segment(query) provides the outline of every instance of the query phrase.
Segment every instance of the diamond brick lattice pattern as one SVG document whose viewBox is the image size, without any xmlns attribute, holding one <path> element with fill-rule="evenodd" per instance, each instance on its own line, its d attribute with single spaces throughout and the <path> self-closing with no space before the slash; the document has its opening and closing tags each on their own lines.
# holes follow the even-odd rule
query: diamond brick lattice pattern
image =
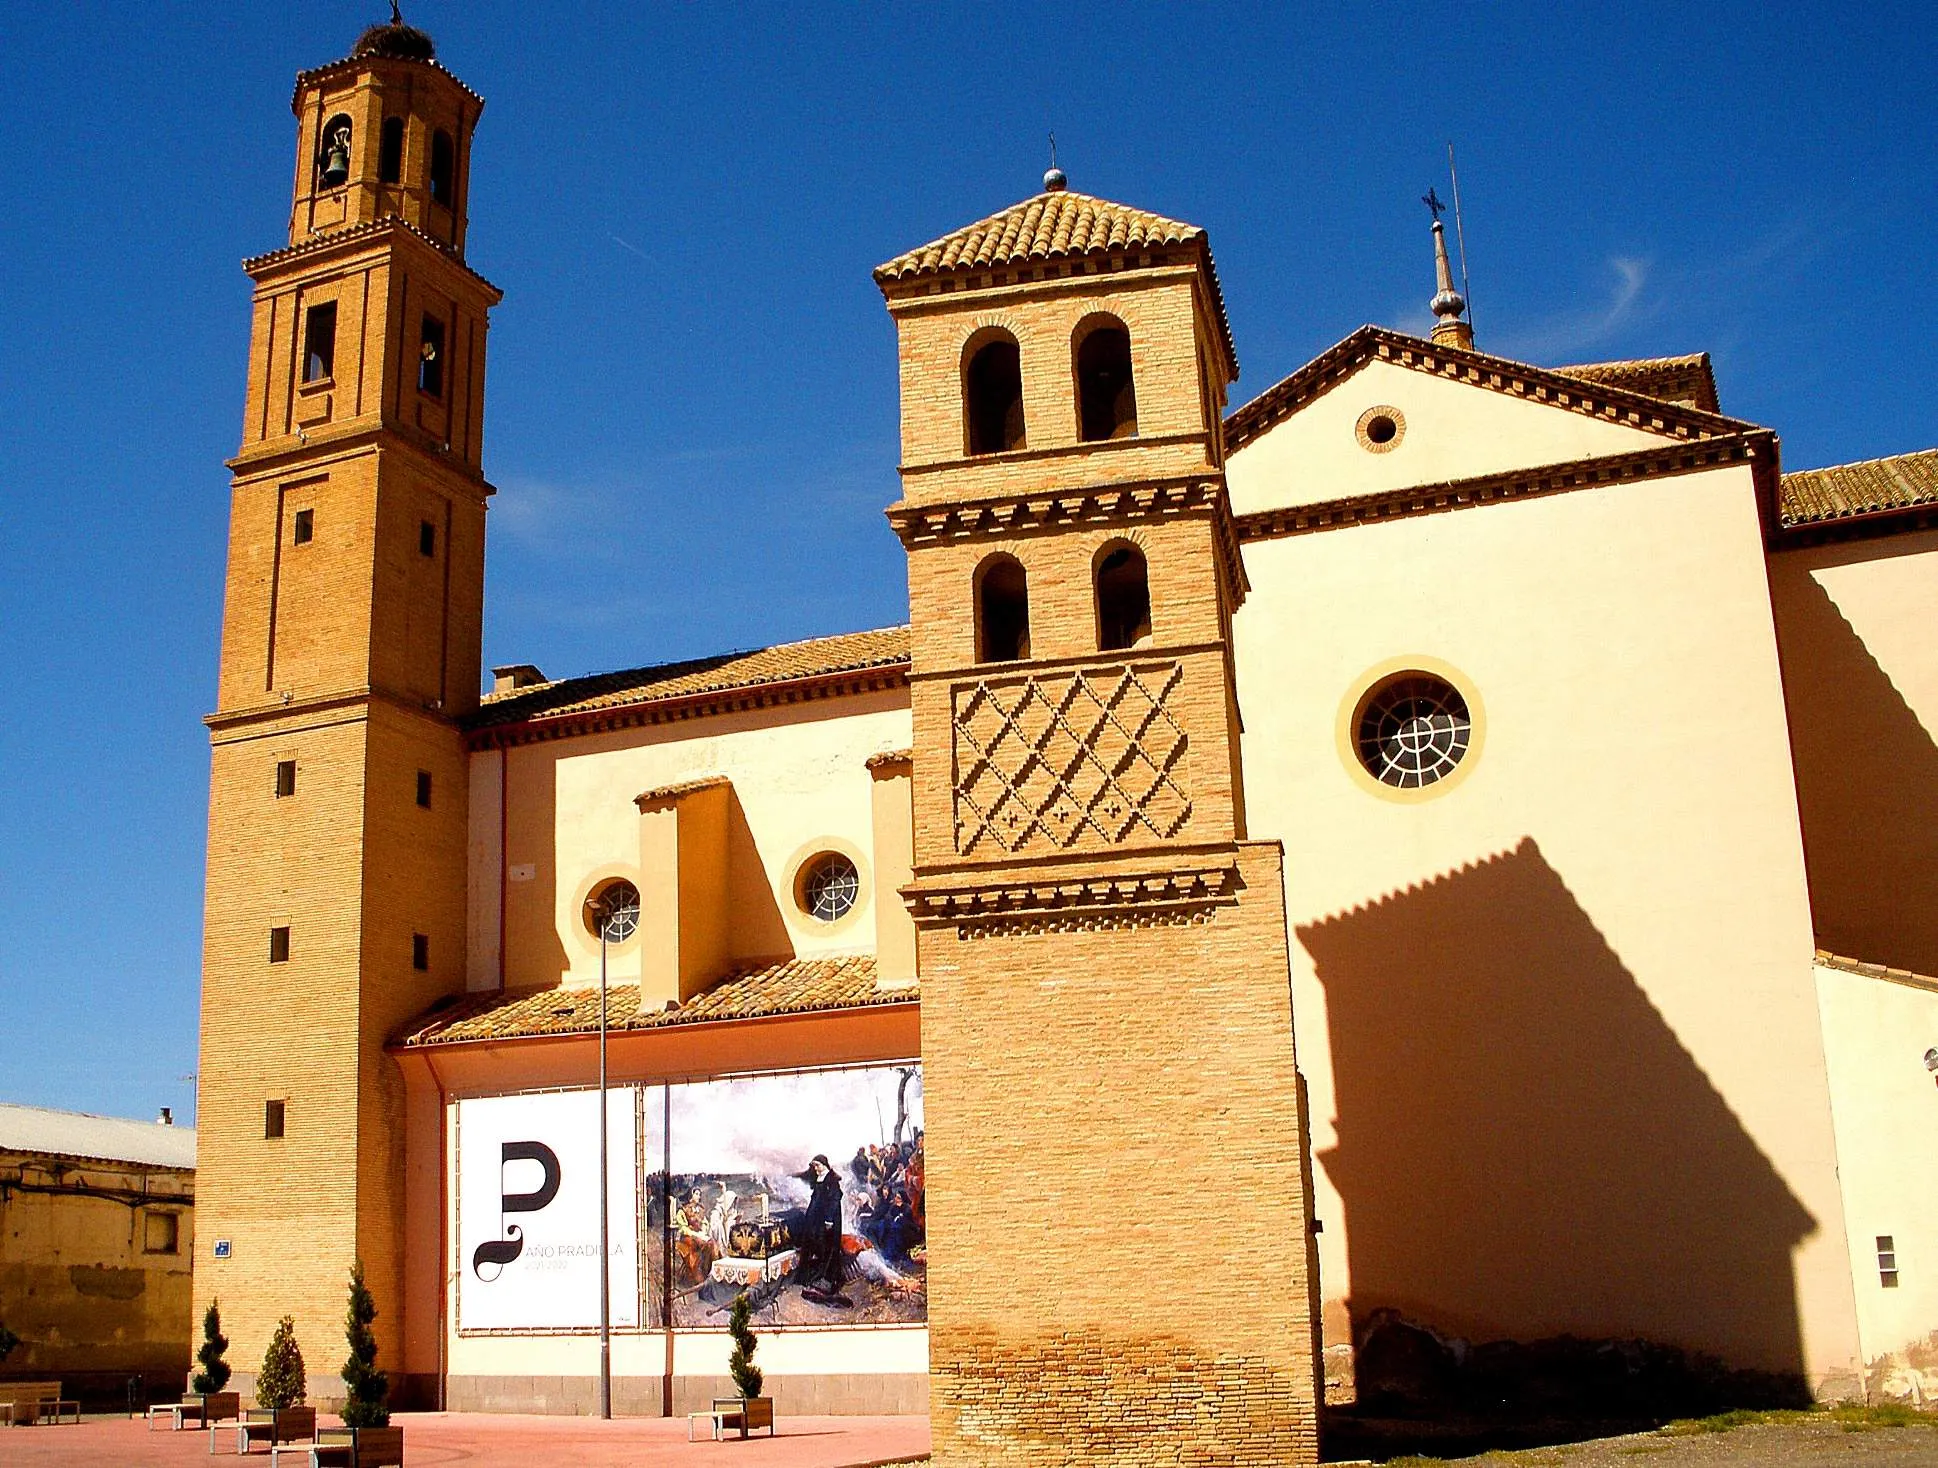
<svg viewBox="0 0 1938 1468">
<path fill-rule="evenodd" d="M 1186 734 L 1164 706 L 1183 680 L 1180 664 L 1134 667 L 1121 665 L 1000 682 L 981 681 L 954 689 L 954 725 L 956 850 L 966 856 L 993 844 L 1007 852 L 1125 842 L 1140 830 L 1161 839 L 1175 836 L 1191 817 Z"/>
</svg>

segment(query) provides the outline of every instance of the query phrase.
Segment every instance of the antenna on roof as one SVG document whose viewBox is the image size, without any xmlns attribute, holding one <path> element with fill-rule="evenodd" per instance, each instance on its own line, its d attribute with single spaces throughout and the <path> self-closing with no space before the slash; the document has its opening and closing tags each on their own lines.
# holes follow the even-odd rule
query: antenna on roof
<svg viewBox="0 0 1938 1468">
<path fill-rule="evenodd" d="M 1058 192 L 1067 189 L 1067 177 L 1057 164 L 1056 151 L 1056 140 L 1052 131 L 1048 135 L 1050 150 L 1050 166 L 1043 176 L 1043 187 L 1045 192 Z"/>
<path fill-rule="evenodd" d="M 1450 140 L 1448 144 L 1449 164 L 1453 195 L 1453 211 L 1455 216 L 1457 241 L 1460 257 L 1462 277 L 1462 293 L 1466 301 L 1466 316 L 1470 331 L 1473 324 L 1472 302 L 1464 240 L 1464 227 L 1462 221 L 1454 147 Z"/>
</svg>

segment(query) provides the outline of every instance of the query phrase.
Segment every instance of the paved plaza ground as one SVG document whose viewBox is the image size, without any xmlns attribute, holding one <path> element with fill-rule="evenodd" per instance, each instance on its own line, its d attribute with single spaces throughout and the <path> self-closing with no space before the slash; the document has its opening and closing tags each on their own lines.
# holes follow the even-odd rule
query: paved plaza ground
<svg viewBox="0 0 1938 1468">
<path fill-rule="evenodd" d="M 580 1417 L 505 1416 L 477 1414 L 398 1414 L 393 1421 L 406 1427 L 406 1456 L 411 1468 L 459 1464 L 474 1468 L 673 1468 L 710 1468 L 727 1462 L 754 1468 L 855 1468 L 923 1456 L 930 1450 L 927 1417 L 805 1417 L 781 1420 L 772 1440 L 761 1432 L 743 1442 L 736 1435 L 721 1443 L 688 1443 L 685 1419 L 620 1419 L 609 1422 Z M 143 1421 L 117 1417 L 87 1417 L 78 1425 L 0 1428 L 0 1464 L 94 1468 L 98 1465 L 211 1465 L 207 1431 L 149 1431 Z M 223 1458 L 233 1453 L 233 1433 L 223 1433 L 218 1441 Z M 259 1449 L 254 1461 L 267 1465 L 268 1453 Z M 283 1455 L 284 1468 L 302 1460 Z"/>
<path fill-rule="evenodd" d="M 919 1458 L 929 1451 L 927 1418 L 800 1418 L 782 1422 L 776 1438 L 687 1443 L 685 1420 L 623 1419 L 608 1423 L 586 1418 L 455 1414 L 400 1414 L 396 1420 L 408 1426 L 407 1453 L 411 1468 L 460 1463 L 475 1468 L 704 1468 L 729 1462 L 766 1468 L 864 1468 Z M 1451 1459 L 1398 1457 L 1390 1468 L 1420 1468 L 1450 1460 L 1470 1468 L 1913 1468 L 1938 1468 L 1938 1426 L 1876 1427 L 1853 1431 L 1829 1420 L 1738 1427 L 1728 1432 L 1644 1433 L 1566 1445 Z M 0 1465 L 209 1465 L 207 1433 L 147 1431 L 143 1423 L 118 1417 L 88 1417 L 78 1426 L 0 1429 Z"/>
</svg>

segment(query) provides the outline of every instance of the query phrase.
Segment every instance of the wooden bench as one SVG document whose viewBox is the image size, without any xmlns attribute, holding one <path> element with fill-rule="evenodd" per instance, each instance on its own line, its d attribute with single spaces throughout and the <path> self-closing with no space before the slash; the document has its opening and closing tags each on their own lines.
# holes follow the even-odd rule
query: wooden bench
<svg viewBox="0 0 1938 1468">
<path fill-rule="evenodd" d="M 240 1418 L 240 1393 L 230 1392 L 187 1394 L 178 1402 L 151 1405 L 147 1410 L 147 1426 L 151 1432 L 157 1420 L 168 1419 L 172 1430 L 178 1431 L 189 1425 L 212 1427 L 219 1422 Z"/>
<path fill-rule="evenodd" d="M 712 1425 L 713 1440 L 721 1438 L 727 1428 L 738 1428 L 742 1439 L 748 1438 L 751 1429 L 765 1427 L 772 1437 L 775 1432 L 773 1401 L 771 1397 L 747 1398 L 713 1398 L 709 1410 L 689 1413 L 689 1441 L 695 1441 L 694 1433 L 698 1421 L 707 1419 Z"/>
<path fill-rule="evenodd" d="M 266 1443 L 273 1451 L 280 1445 L 306 1441 L 316 1436 L 316 1408 L 308 1406 L 293 1406 L 280 1409 L 249 1409 L 227 1429 L 236 1433 L 236 1450 L 238 1454 L 248 1454 L 258 1442 Z M 221 1425 L 213 1424 L 209 1427 L 211 1453 L 215 1452 L 218 1434 L 225 1430 Z"/>
<path fill-rule="evenodd" d="M 9 1425 L 30 1425 L 39 1421 L 44 1414 L 51 1412 L 57 1425 L 65 1415 L 71 1414 L 73 1423 L 79 1423 L 79 1401 L 62 1397 L 60 1381 L 22 1381 L 18 1382 L 0 1382 L 0 1413 Z"/>
</svg>

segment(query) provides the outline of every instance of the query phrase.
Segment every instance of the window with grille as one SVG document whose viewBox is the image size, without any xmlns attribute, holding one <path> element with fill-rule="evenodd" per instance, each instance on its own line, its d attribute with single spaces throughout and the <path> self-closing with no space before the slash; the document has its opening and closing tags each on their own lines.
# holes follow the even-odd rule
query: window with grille
<svg viewBox="0 0 1938 1468">
<path fill-rule="evenodd" d="M 1356 724 L 1357 756 L 1370 774 L 1382 783 L 1403 790 L 1425 787 L 1447 777 L 1466 755 L 1472 738 L 1472 720 L 1466 700 L 1449 682 L 1425 674 L 1407 674 L 1379 686 L 1365 702 Z"/>
<path fill-rule="evenodd" d="M 598 888 L 585 904 L 585 921 L 587 929 L 595 938 L 603 933 L 608 943 L 617 944 L 629 939 L 638 929 L 641 902 L 638 890 L 632 882 L 621 879 L 607 882 Z"/>
<path fill-rule="evenodd" d="M 809 864 L 802 879 L 799 899 L 802 910 L 818 921 L 830 923 L 838 921 L 853 909 L 859 896 L 859 874 L 853 862 L 839 853 L 826 853 Z"/>
<path fill-rule="evenodd" d="M 1893 1236 L 1876 1236 L 1876 1248 L 1881 1287 L 1897 1289 L 1899 1281 L 1899 1271 Z"/>
</svg>

